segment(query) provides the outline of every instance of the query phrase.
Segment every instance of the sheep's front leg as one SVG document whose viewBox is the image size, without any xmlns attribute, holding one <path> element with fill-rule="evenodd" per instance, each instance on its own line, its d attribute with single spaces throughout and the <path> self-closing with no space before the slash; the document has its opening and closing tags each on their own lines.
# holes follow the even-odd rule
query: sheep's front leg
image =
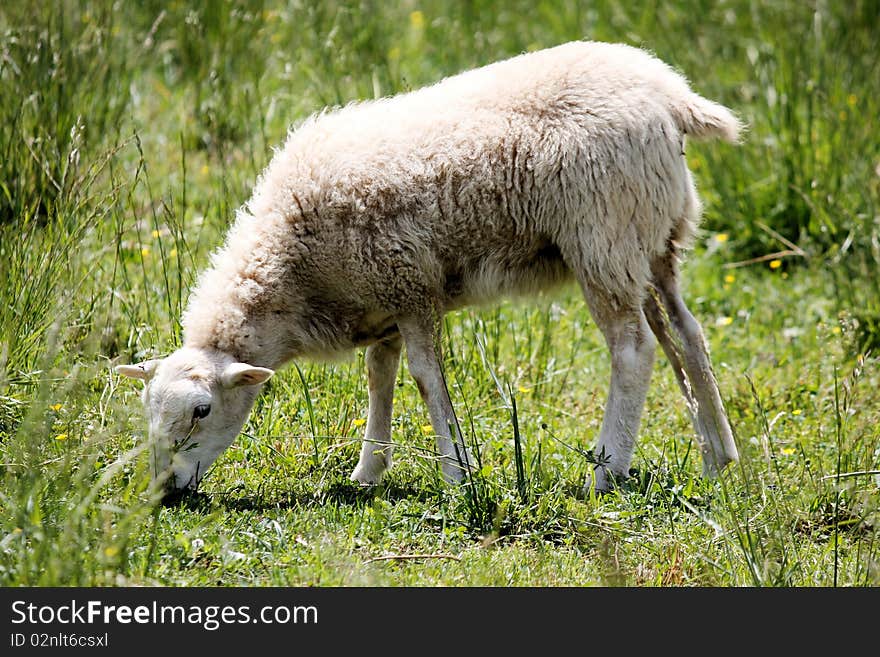
<svg viewBox="0 0 880 657">
<path fill-rule="evenodd" d="M 367 424 L 359 461 L 350 478 L 364 485 L 374 485 L 379 483 L 383 474 L 392 464 L 391 424 L 394 386 L 399 363 L 402 342 L 400 336 L 395 336 L 368 346 L 366 353 L 366 361 L 368 373 L 369 403 Z"/>
<path fill-rule="evenodd" d="M 441 467 L 445 479 L 450 482 L 459 482 L 463 480 L 467 471 L 471 466 L 472 460 L 464 445 L 435 349 L 435 335 L 429 322 L 410 321 L 399 323 L 399 327 L 406 345 L 408 365 L 411 373 L 428 408 L 432 426 L 436 436 L 437 448 L 441 458 Z"/>
</svg>

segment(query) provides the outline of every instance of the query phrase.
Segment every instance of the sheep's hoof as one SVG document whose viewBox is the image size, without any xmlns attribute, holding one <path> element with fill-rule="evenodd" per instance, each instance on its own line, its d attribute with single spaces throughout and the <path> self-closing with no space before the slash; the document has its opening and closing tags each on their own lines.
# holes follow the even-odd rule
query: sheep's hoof
<svg viewBox="0 0 880 657">
<path fill-rule="evenodd" d="M 738 456 L 735 452 L 733 456 L 726 454 L 716 457 L 714 453 L 704 451 L 703 458 L 703 468 L 702 472 L 704 477 L 710 479 L 719 477 L 726 467 L 732 463 L 738 461 Z"/>
<path fill-rule="evenodd" d="M 609 491 L 610 490 L 607 485 L 607 479 L 603 472 L 600 476 L 594 469 L 593 475 L 588 474 L 585 479 L 583 490 L 583 494 L 585 498 L 589 498 L 592 491 L 598 495 Z"/>
<path fill-rule="evenodd" d="M 468 450 L 460 461 L 457 456 L 450 456 L 444 457 L 441 461 L 441 468 L 444 480 L 448 483 L 453 484 L 460 484 L 467 480 L 476 469 L 474 465 L 474 460 Z"/>
<path fill-rule="evenodd" d="M 629 474 L 619 474 L 609 470 L 605 467 L 599 466 L 593 469 L 593 475 L 587 474 L 583 491 L 585 497 L 589 497 L 592 490 L 597 495 L 608 493 L 617 488 L 619 484 L 628 478 Z"/>
<path fill-rule="evenodd" d="M 372 463 L 364 464 L 360 462 L 350 476 L 350 480 L 366 487 L 379 485 L 386 469 L 384 459 L 380 464 Z"/>
</svg>

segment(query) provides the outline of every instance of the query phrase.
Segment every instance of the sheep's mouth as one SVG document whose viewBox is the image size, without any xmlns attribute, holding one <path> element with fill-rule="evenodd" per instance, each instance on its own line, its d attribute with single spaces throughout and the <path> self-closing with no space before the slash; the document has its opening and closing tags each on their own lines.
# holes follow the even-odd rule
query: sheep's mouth
<svg viewBox="0 0 880 657">
<path fill-rule="evenodd" d="M 185 507 L 191 509 L 202 506 L 208 499 L 207 495 L 189 487 L 167 491 L 163 495 L 160 502 L 162 506 L 167 508 L 174 507 Z"/>
<path fill-rule="evenodd" d="M 202 506 L 210 498 L 204 493 L 198 491 L 198 485 L 178 488 L 171 486 L 166 486 L 163 491 L 160 503 L 163 507 L 185 507 L 190 509 L 194 509 Z"/>
<path fill-rule="evenodd" d="M 199 473 L 200 471 L 200 462 L 197 462 L 195 471 L 188 481 L 182 486 L 177 486 L 177 477 L 173 471 L 168 471 L 168 476 L 162 486 L 162 496 L 160 502 L 164 507 L 178 506 L 185 504 L 189 506 L 201 499 L 206 498 L 204 494 L 198 492 L 198 488 L 200 481 Z"/>
</svg>

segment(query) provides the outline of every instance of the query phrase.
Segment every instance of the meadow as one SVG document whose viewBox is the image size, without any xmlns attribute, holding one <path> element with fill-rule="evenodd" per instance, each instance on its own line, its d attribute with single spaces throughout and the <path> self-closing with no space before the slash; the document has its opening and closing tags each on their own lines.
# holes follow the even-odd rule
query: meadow
<svg viewBox="0 0 880 657">
<path fill-rule="evenodd" d="M 880 583 L 880 292 L 880 3 L 771 0 L 644 2 L 517 0 L 428 1 L 210 0 L 201 3 L 109 0 L 5 1 L 0 14 L 0 585 L 485 586 L 874 586 Z M 395 465 L 381 485 L 367 490 L 349 482 L 366 416 L 367 394 L 363 353 L 335 363 L 295 362 L 267 384 L 242 434 L 205 477 L 198 497 L 180 506 L 164 508 L 151 497 L 139 384 L 115 375 L 113 366 L 171 352 L 180 342 L 179 320 L 191 285 L 289 128 L 324 107 L 407 91 L 465 69 L 531 50 L 585 37 L 646 47 L 685 74 L 699 93 L 733 108 L 749 126 L 741 146 L 691 142 L 686 153 L 705 204 L 705 221 L 684 267 L 685 297 L 704 327 L 742 459 L 717 480 L 704 480 L 686 407 L 666 359 L 658 352 L 631 478 L 608 496 L 583 495 L 589 449 L 598 434 L 610 370 L 607 350 L 577 290 L 452 314 L 445 319 L 444 366 L 453 402 L 480 464 L 467 485 L 451 487 L 440 479 L 427 412 L 404 366 L 399 372 L 394 417 Z"/>
</svg>

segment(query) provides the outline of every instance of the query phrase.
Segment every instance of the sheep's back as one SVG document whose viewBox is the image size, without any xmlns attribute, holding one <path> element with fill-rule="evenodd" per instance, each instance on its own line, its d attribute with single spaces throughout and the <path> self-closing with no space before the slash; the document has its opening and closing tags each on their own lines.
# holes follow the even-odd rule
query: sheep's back
<svg viewBox="0 0 880 657">
<path fill-rule="evenodd" d="M 386 283 L 390 271 L 421 293 L 456 295 L 465 303 L 522 281 L 527 291 L 561 278 L 562 253 L 591 260 L 597 271 L 622 263 L 606 262 L 621 240 L 632 240 L 644 254 L 662 251 L 676 219 L 687 203 L 687 175 L 681 155 L 683 138 L 669 111 L 670 98 L 689 93 L 686 82 L 663 63 L 636 49 L 618 45 L 577 42 L 514 58 L 448 78 L 430 87 L 393 97 L 357 103 L 313 116 L 292 133 L 263 175 L 248 206 L 253 217 L 285 215 L 292 232 L 308 243 L 298 274 L 340 278 L 351 296 L 385 295 L 387 303 L 405 292 Z M 534 260 L 541 275 L 527 276 Z"/>
</svg>

